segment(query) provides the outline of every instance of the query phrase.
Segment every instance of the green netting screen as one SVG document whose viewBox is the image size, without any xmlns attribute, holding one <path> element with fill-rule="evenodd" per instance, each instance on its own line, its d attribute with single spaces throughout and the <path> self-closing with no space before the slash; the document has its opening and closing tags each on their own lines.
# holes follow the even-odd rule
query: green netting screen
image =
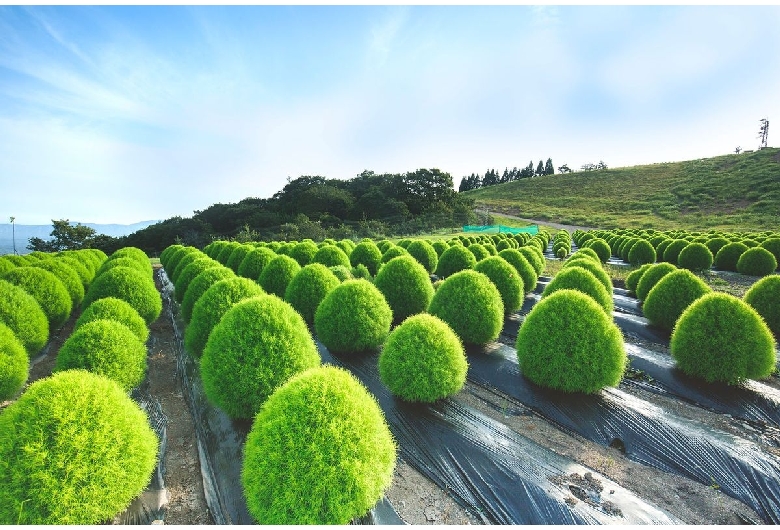
<svg viewBox="0 0 780 530">
<path fill-rule="evenodd" d="M 462 227 L 464 232 L 502 233 L 509 233 L 513 234 L 522 233 L 536 234 L 539 232 L 538 225 L 533 225 L 525 227 L 509 227 L 501 225 L 466 225 Z"/>
</svg>

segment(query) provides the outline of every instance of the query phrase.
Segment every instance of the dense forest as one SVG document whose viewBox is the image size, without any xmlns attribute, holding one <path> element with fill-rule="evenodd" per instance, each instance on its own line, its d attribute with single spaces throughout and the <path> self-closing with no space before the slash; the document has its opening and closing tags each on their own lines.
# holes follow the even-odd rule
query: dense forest
<svg viewBox="0 0 780 530">
<path fill-rule="evenodd" d="M 421 169 L 404 174 L 378 174 L 367 170 L 349 180 L 329 179 L 319 176 L 302 176 L 288 181 L 284 188 L 269 198 L 246 198 L 237 203 L 215 204 L 196 212 L 191 218 L 173 217 L 124 237 L 101 239 L 100 248 L 108 253 L 124 246 L 135 246 L 152 255 L 177 242 L 202 248 L 214 239 L 234 239 L 243 241 L 280 239 L 295 240 L 310 238 L 316 241 L 329 237 L 336 239 L 406 235 L 467 224 L 474 221 L 473 201 L 455 192 L 451 175 L 436 169 Z"/>
</svg>

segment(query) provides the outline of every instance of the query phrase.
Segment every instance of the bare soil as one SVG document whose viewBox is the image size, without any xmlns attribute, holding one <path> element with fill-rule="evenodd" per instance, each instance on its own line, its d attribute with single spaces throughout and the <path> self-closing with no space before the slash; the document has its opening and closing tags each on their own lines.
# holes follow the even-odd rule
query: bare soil
<svg viewBox="0 0 780 530">
<path fill-rule="evenodd" d="M 716 484 L 705 485 L 631 461 L 617 449 L 602 446 L 561 430 L 531 411 L 515 412 L 523 405 L 516 403 L 502 407 L 496 404 L 512 402 L 510 398 L 468 382 L 453 399 L 467 405 L 508 426 L 517 433 L 605 476 L 688 524 L 743 524 L 748 521 L 761 522 L 760 518 L 751 508 L 721 492 Z M 176 359 L 177 343 L 169 318 L 165 313 L 150 327 L 148 376 L 151 394 L 159 400 L 168 419 L 167 446 L 164 456 L 164 478 L 168 501 L 163 519 L 165 524 L 213 524 L 204 493 L 193 418 L 183 394 Z M 409 524 L 481 524 L 477 514 L 459 505 L 453 497 L 399 458 L 392 485 L 386 493 L 386 497 L 403 520 Z M 630 390 L 633 394 L 679 415 L 699 421 L 716 429 L 728 431 L 753 440 L 766 452 L 777 455 L 775 448 L 766 446 L 760 437 L 729 421 L 728 417 L 648 392 Z M 31 369 L 30 382 L 49 375 L 55 363 L 57 351 L 70 334 L 77 314 L 64 327 L 53 335 L 46 354 L 37 359 Z M 742 280 L 730 284 L 731 277 L 722 280 L 734 289 L 745 289 Z M 664 346 L 641 344 L 661 350 Z M 571 503 L 579 502 L 572 496 Z"/>
</svg>

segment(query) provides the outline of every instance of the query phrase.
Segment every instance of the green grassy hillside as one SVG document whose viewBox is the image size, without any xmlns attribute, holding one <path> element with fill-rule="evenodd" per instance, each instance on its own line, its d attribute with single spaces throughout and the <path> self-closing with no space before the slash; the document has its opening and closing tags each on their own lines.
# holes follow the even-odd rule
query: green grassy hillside
<svg viewBox="0 0 780 530">
<path fill-rule="evenodd" d="M 698 160 L 544 176 L 492 186 L 463 193 L 467 197 L 475 199 L 478 207 L 539 220 L 602 228 L 651 228 L 662 229 L 683 228 L 693 230 L 714 228 L 738 231 L 777 229 L 780 225 L 780 148 L 767 148 L 759 151 Z"/>
</svg>

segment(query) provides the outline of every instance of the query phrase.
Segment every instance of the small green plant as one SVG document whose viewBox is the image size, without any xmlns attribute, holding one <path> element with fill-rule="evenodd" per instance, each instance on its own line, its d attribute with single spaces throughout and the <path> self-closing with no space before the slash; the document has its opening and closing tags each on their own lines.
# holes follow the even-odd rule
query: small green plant
<svg viewBox="0 0 780 530">
<path fill-rule="evenodd" d="M 249 252 L 255 249 L 256 247 L 246 244 L 242 244 L 235 247 L 231 253 L 225 265 L 232 270 L 238 275 L 238 270 L 243 261 Z"/>
<path fill-rule="evenodd" d="M 492 256 L 482 260 L 476 264 L 475 269 L 476 271 L 486 275 L 497 288 L 501 296 L 505 313 L 508 314 L 516 312 L 522 305 L 524 294 L 524 287 L 522 279 L 515 268 L 503 258 L 499 256 Z"/>
<path fill-rule="evenodd" d="M 584 248 L 588 248 L 594 251 L 597 255 L 599 259 L 602 263 L 606 263 L 609 259 L 611 255 L 612 251 L 608 243 L 603 239 L 599 238 L 595 238 L 590 240 Z"/>
<path fill-rule="evenodd" d="M 689 244 L 683 248 L 678 257 L 678 263 L 679 267 L 696 272 L 710 269 L 713 263 L 714 257 L 708 247 L 703 243 L 694 242 Z"/>
<path fill-rule="evenodd" d="M 480 243 L 473 243 L 466 248 L 475 256 L 476 262 L 478 262 L 490 256 L 490 254 L 486 248 Z"/>
<path fill-rule="evenodd" d="M 638 300 L 645 300 L 651 289 L 666 275 L 679 269 L 673 264 L 664 262 L 651 265 L 638 281 L 636 289 L 636 295 Z"/>
<path fill-rule="evenodd" d="M 388 247 L 382 256 L 381 260 L 382 264 L 386 263 L 397 257 L 404 256 L 409 256 L 408 251 L 403 247 L 399 245 L 395 245 Z"/>
<path fill-rule="evenodd" d="M 259 285 L 269 294 L 273 294 L 283 299 L 288 285 L 295 276 L 301 270 L 301 266 L 291 257 L 284 255 L 279 255 L 265 266 L 258 280 Z"/>
<path fill-rule="evenodd" d="M 518 250 L 535 269 L 537 277 L 544 271 L 545 265 L 545 260 L 541 250 L 540 252 L 536 246 L 526 246 L 518 248 Z"/>
<path fill-rule="evenodd" d="M 355 279 L 351 271 L 351 269 L 346 267 L 342 265 L 332 267 L 328 267 L 338 279 L 342 282 L 351 279 Z"/>
<path fill-rule="evenodd" d="M 157 459 L 158 440 L 148 423 L 146 415 L 116 383 L 106 378 L 81 370 L 68 370 L 34 382 L 20 397 L 0 414 L 0 499 L 0 524 L 68 525 L 72 524 L 91 525 L 104 523 L 126 508 L 143 490 L 150 481 Z"/>
<path fill-rule="evenodd" d="M 0 322 L 8 326 L 23 345 L 30 359 L 39 353 L 47 343 L 49 336 L 49 327 L 48 318 L 36 300 L 22 288 L 0 279 Z"/>
<path fill-rule="evenodd" d="M 780 264 L 780 237 L 772 236 L 763 241 L 760 246 L 771 252 L 775 258 L 778 264 Z"/>
<path fill-rule="evenodd" d="M 350 254 L 350 263 L 353 267 L 362 264 L 366 266 L 372 276 L 376 275 L 382 259 L 382 253 L 377 245 L 372 241 L 362 241 L 356 245 Z"/>
<path fill-rule="evenodd" d="M 434 292 L 428 272 L 413 256 L 400 256 L 383 265 L 376 277 L 374 284 L 384 296 L 393 313 L 393 321 L 398 324 L 408 317 L 426 311 L 431 301 Z"/>
<path fill-rule="evenodd" d="M 520 251 L 516 249 L 506 249 L 499 252 L 499 256 L 503 258 L 513 266 L 522 280 L 523 285 L 524 295 L 533 291 L 536 287 L 538 276 L 535 269 Z"/>
<path fill-rule="evenodd" d="M 500 293 L 487 276 L 474 270 L 463 270 L 447 278 L 435 292 L 428 312 L 446 322 L 465 344 L 485 344 L 497 338 L 503 325 L 504 308 Z"/>
<path fill-rule="evenodd" d="M 286 290 L 284 300 L 300 313 L 308 324 L 313 324 L 316 309 L 328 293 L 341 283 L 334 273 L 325 265 L 318 263 L 310 263 L 302 268 L 298 274 L 289 283 Z"/>
<path fill-rule="evenodd" d="M 318 249 L 317 245 L 311 240 L 299 242 L 291 251 L 290 256 L 298 262 L 301 267 L 304 267 L 311 262 Z"/>
<path fill-rule="evenodd" d="M 25 382 L 27 381 L 29 373 L 29 359 L 26 351 L 23 345 L 16 337 L 11 329 L 0 321 L 0 402 L 10 399 L 23 388 Z"/>
<path fill-rule="evenodd" d="M 775 275 L 771 275 L 763 278 L 756 282 L 744 295 L 744 301 L 754 308 L 763 319 L 776 337 L 780 337 L 780 276 Z"/>
<path fill-rule="evenodd" d="M 116 381 L 126 392 L 140 384 L 146 375 L 147 365 L 147 351 L 143 342 L 125 325 L 112 320 L 95 320 L 84 324 L 74 331 L 61 347 L 57 356 L 55 371 L 74 369 L 84 369 Z"/>
<path fill-rule="evenodd" d="M 418 402 L 432 402 L 457 393 L 465 384 L 468 365 L 463 347 L 458 337 L 446 323 L 434 316 L 424 313 L 409 317 L 390 334 L 379 357 L 378 367 L 381 380 L 393 394 L 407 401 Z"/>
<path fill-rule="evenodd" d="M 135 247 L 123 247 L 112 253 L 107 259 L 125 258 L 129 258 L 134 260 L 144 267 L 146 272 L 151 275 L 152 271 L 151 263 L 147 254 L 142 249 Z"/>
<path fill-rule="evenodd" d="M 611 295 L 590 271 L 577 265 L 574 265 L 563 269 L 553 278 L 544 290 L 542 294 L 542 298 L 547 297 L 560 290 L 569 290 L 573 289 L 583 293 L 591 297 L 603 310 L 609 316 L 614 308 L 614 303 Z"/>
<path fill-rule="evenodd" d="M 328 294 L 316 310 L 314 322 L 317 336 L 325 346 L 335 353 L 347 353 L 360 352 L 377 348 L 383 343 L 389 332 L 393 317 L 391 309 L 381 292 L 376 286 L 365 280 L 346 280 Z"/>
<path fill-rule="evenodd" d="M 264 267 L 278 255 L 269 248 L 263 247 L 254 247 L 245 257 L 238 269 L 238 275 L 253 280 L 258 280 Z"/>
<path fill-rule="evenodd" d="M 681 371 L 709 382 L 722 382 L 737 385 L 746 379 L 758 379 L 767 377 L 775 370 L 776 356 L 772 333 L 760 316 L 752 307 L 734 296 L 724 293 L 710 293 L 694 301 L 681 315 L 672 334 L 670 346 L 672 355 Z"/>
<path fill-rule="evenodd" d="M 276 297 L 268 295 L 261 295 L 243 300 L 232 306 L 222 317 L 209 336 L 200 364 L 203 386 L 207 398 L 233 418 L 252 418 L 276 388 L 280 386 L 295 374 L 320 365 L 320 356 L 304 320 L 290 305 Z"/>
<path fill-rule="evenodd" d="M 643 312 L 650 322 L 659 327 L 671 331 L 680 316 L 689 305 L 699 298 L 711 292 L 711 288 L 702 280 L 686 269 L 679 269 L 663 276 L 648 293 L 643 305 Z"/>
<path fill-rule="evenodd" d="M 438 264 L 438 254 L 432 245 L 426 241 L 421 239 L 415 239 L 407 248 L 408 253 L 422 265 L 429 274 L 433 273 L 435 271 Z"/>
<path fill-rule="evenodd" d="M 463 270 L 472 269 L 476 265 L 477 261 L 473 253 L 468 249 L 460 245 L 456 245 L 449 248 L 443 252 L 439 259 L 436 270 L 436 275 L 441 278 L 445 278 Z"/>
<path fill-rule="evenodd" d="M 97 320 L 110 320 L 118 322 L 124 325 L 134 333 L 139 340 L 143 343 L 147 341 L 149 334 L 149 330 L 144 320 L 132 306 L 123 300 L 111 297 L 108 297 L 97 300 L 91 304 L 84 311 L 79 317 L 75 324 L 74 329 L 75 330 L 88 323 Z"/>
<path fill-rule="evenodd" d="M 261 524 L 348 524 L 352 519 L 365 515 L 380 499 L 392 481 L 396 459 L 396 446 L 378 403 L 366 388 L 346 370 L 330 366 L 325 366 L 308 370 L 292 378 L 272 394 L 255 419 L 246 441 L 241 479 L 248 509 L 255 521 Z"/>
<path fill-rule="evenodd" d="M 762 247 L 753 247 L 746 250 L 740 257 L 737 262 L 736 268 L 739 273 L 752 276 L 765 276 L 773 273 L 777 268 L 777 262 L 773 254 L 768 250 Z"/>
<path fill-rule="evenodd" d="M 61 259 L 42 259 L 31 266 L 44 269 L 55 275 L 63 284 L 71 298 L 72 307 L 78 307 L 83 300 L 85 294 L 84 287 L 81 279 L 75 270 L 69 265 Z"/>
<path fill-rule="evenodd" d="M 539 385 L 567 392 L 595 393 L 607 386 L 617 386 L 627 366 L 627 357 L 621 333 L 609 315 L 589 296 L 577 290 L 562 289 L 543 299 L 534 307 L 525 319 L 519 330 L 516 345 L 519 363 L 524 376 Z"/>
<path fill-rule="evenodd" d="M 645 264 L 628 274 L 625 280 L 625 285 L 627 290 L 636 293 L 637 286 L 642 276 L 653 264 Z"/>
<path fill-rule="evenodd" d="M 648 241 L 640 238 L 631 248 L 628 254 L 628 260 L 632 265 L 637 266 L 649 263 L 654 263 L 656 260 L 656 253 L 653 245 Z"/>
<path fill-rule="evenodd" d="M 192 261 L 184 268 L 175 283 L 175 298 L 177 302 L 181 303 L 192 280 L 205 270 L 209 268 L 219 267 L 223 267 L 219 262 L 204 255 Z"/>
<path fill-rule="evenodd" d="M 235 277 L 235 273 L 230 269 L 224 266 L 205 269 L 193 279 L 188 288 L 181 305 L 181 312 L 184 319 L 185 323 L 189 324 L 192 316 L 192 312 L 195 304 L 202 295 L 209 288 L 218 281 Z"/>
<path fill-rule="evenodd" d="M 115 258 L 111 258 L 103 262 L 103 263 L 97 271 L 95 275 L 96 277 L 101 275 L 115 267 L 121 266 L 134 269 L 151 278 L 152 274 L 151 268 L 140 263 L 136 260 L 128 257 L 117 257 Z M 185 257 L 189 257 L 188 253 Z"/>
<path fill-rule="evenodd" d="M 155 321 L 159 316 L 162 310 L 162 301 L 153 281 L 137 270 L 126 267 L 116 267 L 95 278 L 85 296 L 82 307 L 86 308 L 94 301 L 102 298 L 113 297 L 125 300 L 142 316 L 148 325 Z"/>
<path fill-rule="evenodd" d="M 351 267 L 349 256 L 340 248 L 334 245 L 327 245 L 318 249 L 312 258 L 312 262 L 324 264 L 324 265 L 329 267 L 333 266 L 342 265 L 346 267 Z"/>
<path fill-rule="evenodd" d="M 202 294 L 193 307 L 191 321 L 185 331 L 184 341 L 186 350 L 196 359 L 201 357 L 209 336 L 211 332 L 226 312 L 235 304 L 244 299 L 264 294 L 263 290 L 255 281 L 235 276 L 227 279 L 218 281 L 212 285 Z M 288 258 L 296 264 L 292 258 Z"/>
<path fill-rule="evenodd" d="M 748 248 L 746 245 L 740 242 L 732 242 L 723 246 L 716 254 L 714 260 L 714 265 L 716 269 L 737 272 L 737 263 L 740 257 Z"/>
<path fill-rule="evenodd" d="M 680 252 L 690 243 L 685 239 L 675 239 L 666 246 L 663 256 L 663 261 L 676 265 L 678 264 L 678 260 Z"/>
<path fill-rule="evenodd" d="M 598 259 L 589 259 L 576 256 L 580 253 L 578 252 L 563 264 L 562 270 L 572 267 L 580 267 L 590 272 L 602 285 L 610 296 L 612 296 L 613 290 L 612 280 L 605 270 L 603 266 Z"/>
<path fill-rule="evenodd" d="M 71 298 L 62 282 L 51 272 L 31 266 L 18 267 L 6 273 L 2 279 L 21 288 L 31 295 L 38 303 L 46 315 L 51 329 L 58 329 L 67 321 L 73 308 Z"/>
</svg>

